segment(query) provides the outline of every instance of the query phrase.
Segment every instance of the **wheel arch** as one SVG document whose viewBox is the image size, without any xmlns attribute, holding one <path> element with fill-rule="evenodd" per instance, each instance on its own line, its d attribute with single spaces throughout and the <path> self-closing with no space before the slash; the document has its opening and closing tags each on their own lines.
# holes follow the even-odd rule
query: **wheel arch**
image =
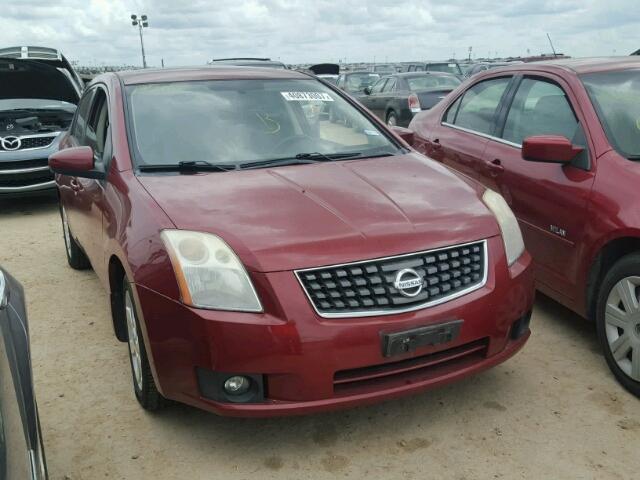
<svg viewBox="0 0 640 480">
<path fill-rule="evenodd" d="M 634 252 L 640 252 L 640 231 L 633 231 L 603 240 L 590 258 L 589 267 L 586 279 L 586 310 L 587 318 L 591 320 L 595 318 L 596 305 L 598 296 L 598 291 L 607 272 L 618 260 L 627 255 Z"/>
</svg>

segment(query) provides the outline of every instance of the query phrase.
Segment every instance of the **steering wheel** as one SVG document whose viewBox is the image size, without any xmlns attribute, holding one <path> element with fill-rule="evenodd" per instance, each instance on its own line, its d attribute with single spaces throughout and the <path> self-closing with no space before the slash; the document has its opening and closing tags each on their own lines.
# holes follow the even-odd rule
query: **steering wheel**
<svg viewBox="0 0 640 480">
<path fill-rule="evenodd" d="M 300 135 L 295 135 L 289 136 L 280 141 L 271 151 L 272 153 L 280 151 L 284 146 L 288 146 L 289 144 L 294 145 L 301 142 L 305 140 L 313 140 L 312 137 L 305 134 Z"/>
</svg>

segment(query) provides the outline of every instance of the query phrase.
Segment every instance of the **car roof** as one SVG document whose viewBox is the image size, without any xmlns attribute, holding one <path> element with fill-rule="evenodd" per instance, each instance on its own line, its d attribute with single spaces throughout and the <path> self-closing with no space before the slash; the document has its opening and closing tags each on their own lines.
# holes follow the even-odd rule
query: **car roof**
<svg viewBox="0 0 640 480">
<path fill-rule="evenodd" d="M 282 69 L 274 69 L 262 67 L 241 67 L 224 65 L 226 66 L 214 66 L 191 68 L 157 69 L 147 69 L 123 71 L 115 73 L 125 85 L 187 81 L 214 80 L 272 79 L 311 79 L 310 75 L 297 71 Z"/>
<path fill-rule="evenodd" d="M 438 76 L 455 77 L 455 75 L 446 72 L 432 71 L 428 72 L 418 71 L 411 72 L 401 72 L 392 74 L 387 76 L 402 77 L 410 77 L 431 76 Z"/>
<path fill-rule="evenodd" d="M 492 69 L 491 72 L 506 71 L 530 70 L 551 71 L 564 71 L 572 72 L 579 75 L 589 73 L 627 69 L 634 68 L 640 68 L 640 57 L 627 56 L 629 57 L 606 57 L 584 58 L 549 60 L 536 62 L 520 63 Z"/>
</svg>

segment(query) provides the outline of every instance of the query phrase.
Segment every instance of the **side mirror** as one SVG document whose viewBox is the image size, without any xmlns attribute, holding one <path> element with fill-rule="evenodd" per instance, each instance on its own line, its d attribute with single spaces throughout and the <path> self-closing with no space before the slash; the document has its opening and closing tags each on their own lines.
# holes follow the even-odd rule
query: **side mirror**
<svg viewBox="0 0 640 480">
<path fill-rule="evenodd" d="M 395 134 L 408 144 L 412 146 L 414 138 L 414 133 L 413 131 L 406 128 L 397 126 L 395 126 L 391 127 L 391 129 Z"/>
<path fill-rule="evenodd" d="M 371 86 L 368 86 L 364 88 L 363 91 L 366 95 L 370 95 L 372 91 L 372 90 Z"/>
<path fill-rule="evenodd" d="M 533 136 L 524 139 L 522 146 L 522 158 L 526 160 L 536 162 L 566 164 L 570 162 L 580 153 L 585 149 L 583 147 L 575 146 L 565 136 L 545 135 Z"/>
<path fill-rule="evenodd" d="M 61 150 L 49 156 L 48 164 L 50 168 L 54 173 L 84 178 L 101 179 L 105 176 L 103 172 L 94 169 L 94 153 L 92 148 L 88 146 L 81 146 L 79 147 L 74 147 Z"/>
</svg>

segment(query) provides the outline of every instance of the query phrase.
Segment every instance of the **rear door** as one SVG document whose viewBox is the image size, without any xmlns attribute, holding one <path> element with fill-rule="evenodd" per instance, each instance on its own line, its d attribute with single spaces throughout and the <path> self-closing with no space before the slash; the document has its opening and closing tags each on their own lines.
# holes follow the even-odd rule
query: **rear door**
<svg viewBox="0 0 640 480">
<path fill-rule="evenodd" d="M 496 127 L 499 110 L 502 101 L 506 96 L 512 79 L 511 75 L 480 81 L 469 88 L 446 110 L 441 123 L 435 126 L 426 142 L 426 154 L 471 177 L 479 180 L 495 188 L 492 182 L 494 173 L 484 162 L 484 150 Z"/>
<path fill-rule="evenodd" d="M 590 163 L 592 157 L 585 133 L 578 104 L 568 85 L 559 77 L 536 74 L 518 79 L 518 84 L 509 106 L 503 113 L 496 139 L 489 141 L 484 154 L 485 164 L 493 166 L 498 188 L 514 211 L 520 223 L 527 248 L 534 258 L 537 280 L 560 295 L 571 298 L 569 292 L 573 292 L 579 263 L 584 225 L 588 222 L 587 205 L 594 179 Z M 575 144 L 585 147 L 584 152 L 570 165 L 564 165 L 525 161 L 521 155 L 521 145 L 527 136 L 546 135 L 563 135 Z"/>
<path fill-rule="evenodd" d="M 384 77 L 379 80 L 371 87 L 371 91 L 369 95 L 366 94 L 359 98 L 360 102 L 370 110 L 377 116 L 380 117 L 381 105 L 381 101 L 380 97 L 382 93 L 384 87 L 389 77 Z"/>
</svg>

